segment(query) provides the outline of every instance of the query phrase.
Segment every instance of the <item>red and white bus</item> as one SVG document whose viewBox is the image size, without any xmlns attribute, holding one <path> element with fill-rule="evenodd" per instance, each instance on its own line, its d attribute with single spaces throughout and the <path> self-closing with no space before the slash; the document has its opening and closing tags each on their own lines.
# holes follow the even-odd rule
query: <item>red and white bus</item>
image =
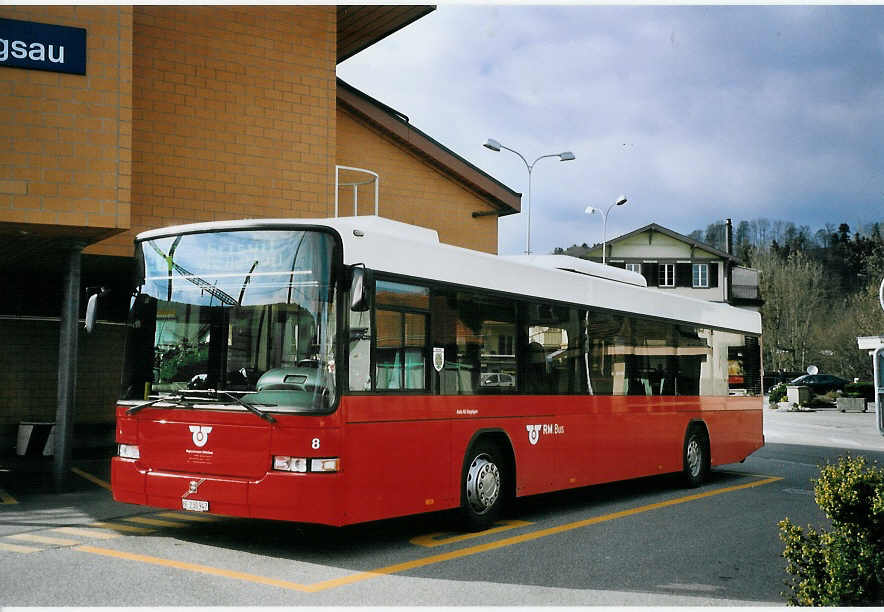
<svg viewBox="0 0 884 612">
<path fill-rule="evenodd" d="M 122 397 L 116 408 L 118 455 L 112 461 L 112 495 L 120 502 L 239 516 L 340 525 L 459 507 L 469 528 L 480 529 L 493 523 L 508 498 L 666 473 L 683 472 L 689 484 L 699 486 L 713 466 L 741 461 L 763 444 L 760 388 L 728 388 L 735 359 L 744 379 L 761 380 L 759 344 L 761 325 L 758 313 L 649 288 L 638 273 L 564 256 L 494 256 L 440 243 L 434 231 L 372 216 L 314 220 L 248 220 L 187 225 L 144 232 L 136 238 L 137 273 L 125 356 Z"/>
</svg>

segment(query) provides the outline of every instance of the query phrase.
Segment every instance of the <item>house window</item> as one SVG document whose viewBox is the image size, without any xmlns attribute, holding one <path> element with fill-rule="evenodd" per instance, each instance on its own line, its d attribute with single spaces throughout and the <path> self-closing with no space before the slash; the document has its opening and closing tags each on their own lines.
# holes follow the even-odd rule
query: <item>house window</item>
<svg viewBox="0 0 884 612">
<path fill-rule="evenodd" d="M 659 287 L 675 287 L 675 264 L 671 263 L 659 265 Z"/>
<path fill-rule="evenodd" d="M 626 263 L 624 268 L 628 271 L 635 272 L 640 274 L 641 272 L 641 264 L 639 263 Z"/>
<path fill-rule="evenodd" d="M 692 287 L 699 288 L 709 288 L 709 264 L 704 263 L 700 264 L 692 264 Z"/>
</svg>

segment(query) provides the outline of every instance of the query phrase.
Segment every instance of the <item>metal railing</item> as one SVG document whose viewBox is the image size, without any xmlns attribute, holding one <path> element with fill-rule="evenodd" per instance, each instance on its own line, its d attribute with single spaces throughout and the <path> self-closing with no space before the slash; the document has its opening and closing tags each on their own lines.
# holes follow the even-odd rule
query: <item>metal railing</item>
<svg viewBox="0 0 884 612">
<path fill-rule="evenodd" d="M 353 187 L 353 215 L 358 216 L 358 188 L 362 185 L 374 183 L 374 214 L 378 216 L 379 192 L 379 175 L 372 171 L 360 168 L 346 166 L 336 165 L 335 176 L 335 201 L 334 216 L 339 217 L 339 195 L 341 187 Z M 340 182 L 340 170 L 364 173 L 373 177 L 362 181 Z"/>
<path fill-rule="evenodd" d="M 757 299 L 760 297 L 759 286 L 759 275 L 758 270 L 741 266 L 736 266 L 732 267 L 731 290 L 732 297 L 746 299 Z"/>
<path fill-rule="evenodd" d="M 734 298 L 749 299 L 757 299 L 759 296 L 759 287 L 756 285 L 738 285 L 734 284 L 732 287 L 732 295 Z"/>
</svg>

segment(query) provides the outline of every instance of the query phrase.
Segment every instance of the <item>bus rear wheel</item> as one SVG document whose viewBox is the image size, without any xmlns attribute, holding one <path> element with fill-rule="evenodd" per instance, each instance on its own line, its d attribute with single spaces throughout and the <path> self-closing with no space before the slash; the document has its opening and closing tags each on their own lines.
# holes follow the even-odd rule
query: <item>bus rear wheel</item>
<svg viewBox="0 0 884 612">
<path fill-rule="evenodd" d="M 699 487 L 708 477 L 710 466 L 710 459 L 708 439 L 701 427 L 694 426 L 689 429 L 685 439 L 683 455 L 683 473 L 686 485 L 691 488 Z"/>
<path fill-rule="evenodd" d="M 504 500 L 507 474 L 500 450 L 492 443 L 479 441 L 466 454 L 462 476 L 462 517 L 466 528 L 472 531 L 480 531 L 490 528 L 499 518 Z"/>
</svg>

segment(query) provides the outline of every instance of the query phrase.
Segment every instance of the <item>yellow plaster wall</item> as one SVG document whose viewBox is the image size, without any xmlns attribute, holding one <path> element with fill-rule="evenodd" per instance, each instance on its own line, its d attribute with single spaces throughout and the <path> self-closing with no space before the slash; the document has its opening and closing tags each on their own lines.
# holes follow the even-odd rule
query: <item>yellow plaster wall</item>
<svg viewBox="0 0 884 612">
<path fill-rule="evenodd" d="M 497 254 L 497 216 L 472 218 L 471 212 L 475 211 L 492 210 L 490 206 L 470 191 L 347 111 L 339 108 L 337 112 L 337 164 L 368 169 L 380 174 L 379 214 L 385 217 L 437 230 L 441 242 Z M 359 189 L 359 214 L 372 214 L 374 209 L 372 187 L 366 186 Z M 339 198 L 341 216 L 352 214 L 353 204 L 352 187 L 341 188 Z M 342 178 L 351 180 L 365 177 L 342 173 Z"/>
<path fill-rule="evenodd" d="M 252 217 L 310 217 L 331 215 L 335 132 L 336 6 L 136 6 L 134 10 L 134 90 L 132 230 L 91 247 L 87 252 L 131 256 L 133 236 L 141 230 L 175 224 Z"/>
<path fill-rule="evenodd" d="M 85 28 L 87 49 L 86 75 L 80 75 L 6 67 L 0 67 L 0 222 L 115 229 L 130 227 L 132 124 L 132 6 L 18 6 L 0 4 L 0 18 Z"/>
</svg>

